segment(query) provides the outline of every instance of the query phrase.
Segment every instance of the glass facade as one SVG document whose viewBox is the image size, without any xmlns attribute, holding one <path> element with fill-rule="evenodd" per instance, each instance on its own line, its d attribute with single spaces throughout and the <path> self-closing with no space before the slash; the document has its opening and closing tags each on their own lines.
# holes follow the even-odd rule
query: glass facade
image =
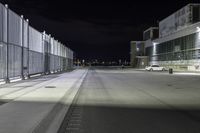
<svg viewBox="0 0 200 133">
<path fill-rule="evenodd" d="M 155 45 L 146 48 L 146 55 L 150 57 L 150 61 L 170 61 L 185 60 L 200 59 L 200 35 L 199 33 L 196 33 L 189 35 L 179 38 L 162 43 Z"/>
</svg>

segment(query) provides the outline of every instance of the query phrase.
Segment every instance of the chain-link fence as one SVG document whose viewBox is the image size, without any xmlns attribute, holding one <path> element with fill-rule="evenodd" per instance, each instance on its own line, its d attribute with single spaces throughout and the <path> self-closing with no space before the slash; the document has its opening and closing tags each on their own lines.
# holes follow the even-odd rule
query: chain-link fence
<svg viewBox="0 0 200 133">
<path fill-rule="evenodd" d="M 52 37 L 44 32 L 42 33 L 38 31 L 29 25 L 28 20 L 23 19 L 23 16 L 19 16 L 4 5 L 0 4 L 0 80 L 6 80 L 7 82 L 12 78 L 19 77 L 23 78 L 28 77 L 35 74 L 49 74 L 54 72 L 63 71 L 68 69 L 72 67 L 73 63 L 73 51 L 68 48 L 57 40 Z"/>
</svg>

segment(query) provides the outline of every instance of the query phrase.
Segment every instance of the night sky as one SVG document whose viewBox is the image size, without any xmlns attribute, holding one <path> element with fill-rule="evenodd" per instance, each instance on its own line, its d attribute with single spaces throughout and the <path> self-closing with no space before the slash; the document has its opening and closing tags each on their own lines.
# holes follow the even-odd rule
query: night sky
<svg viewBox="0 0 200 133">
<path fill-rule="evenodd" d="M 3 4 L 7 3 L 12 10 L 19 14 L 23 14 L 24 16 L 30 20 L 30 25 L 40 31 L 45 31 L 53 36 L 72 49 L 76 54 L 77 58 L 82 59 L 97 59 L 110 61 L 115 60 L 129 60 L 130 46 L 130 40 L 142 40 L 142 35 L 143 31 L 151 26 L 157 26 L 158 22 L 164 18 L 168 16 L 177 10 L 189 3 L 198 3 L 200 0 L 184 0 L 162 1 L 158 2 L 156 1 L 134 0 L 126 1 L 124 0 L 120 2 L 114 1 L 92 1 L 81 0 L 83 1 L 56 0 L 52 1 L 48 0 L 0 0 Z"/>
</svg>

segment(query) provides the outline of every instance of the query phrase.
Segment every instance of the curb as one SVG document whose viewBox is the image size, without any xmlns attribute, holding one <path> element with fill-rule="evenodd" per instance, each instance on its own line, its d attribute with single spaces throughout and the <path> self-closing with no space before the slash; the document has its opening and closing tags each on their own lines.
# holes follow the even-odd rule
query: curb
<svg viewBox="0 0 200 133">
<path fill-rule="evenodd" d="M 64 117 L 68 110 L 70 105 L 66 105 L 64 104 L 67 99 L 69 98 L 68 96 L 73 93 L 76 93 L 73 96 L 72 100 L 78 91 L 83 81 L 87 74 L 88 70 L 86 70 L 83 74 L 70 88 L 64 95 L 52 108 L 49 112 L 38 124 L 33 130 L 32 133 L 46 133 L 44 132 L 52 133 L 56 133 L 59 129 L 61 124 L 64 119 Z M 77 89 L 76 90 L 76 91 L 73 90 Z"/>
</svg>

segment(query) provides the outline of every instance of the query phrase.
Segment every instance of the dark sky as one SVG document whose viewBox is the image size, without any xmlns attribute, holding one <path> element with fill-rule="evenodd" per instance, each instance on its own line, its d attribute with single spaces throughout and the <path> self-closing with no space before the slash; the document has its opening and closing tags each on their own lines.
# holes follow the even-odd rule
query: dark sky
<svg viewBox="0 0 200 133">
<path fill-rule="evenodd" d="M 93 2 L 84 0 L 80 1 L 72 0 L 74 1 L 66 0 L 56 0 L 52 1 L 48 0 L 0 0 L 2 4 L 8 3 L 10 8 L 19 14 L 23 14 L 27 18 L 29 19 L 32 26 L 40 31 L 44 30 L 49 33 L 57 39 L 64 43 L 69 47 L 76 52 L 77 57 L 83 59 L 99 59 L 114 60 L 123 59 L 121 60 L 129 59 L 129 44 L 131 40 L 142 40 L 142 35 L 143 31 L 151 26 L 156 26 L 158 21 L 168 16 L 172 13 L 189 3 L 198 3 L 200 0 L 160 0 L 160 2 L 156 1 L 138 0 L 123 1 L 119 2 L 115 1 L 99 1 L 93 0 Z"/>
</svg>

